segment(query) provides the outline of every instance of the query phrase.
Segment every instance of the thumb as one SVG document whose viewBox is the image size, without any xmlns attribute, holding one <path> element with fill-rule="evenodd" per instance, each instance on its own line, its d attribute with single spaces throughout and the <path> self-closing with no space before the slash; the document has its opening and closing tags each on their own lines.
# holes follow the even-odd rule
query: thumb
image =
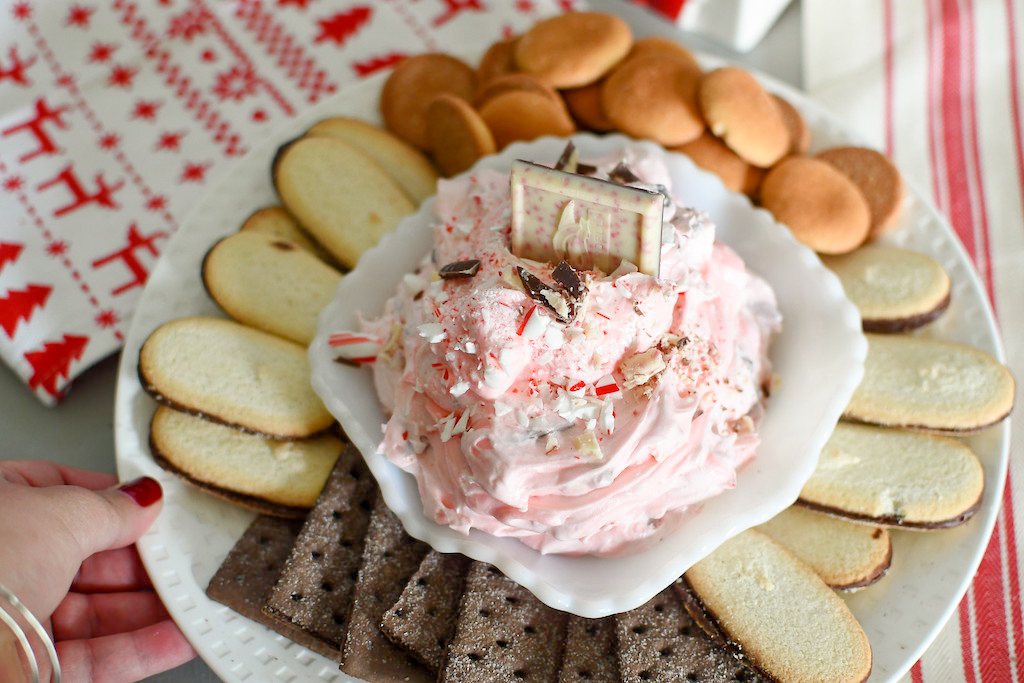
<svg viewBox="0 0 1024 683">
<path fill-rule="evenodd" d="M 95 491 L 80 490 L 81 495 L 67 505 L 58 508 L 64 511 L 64 524 L 77 544 L 81 560 L 101 551 L 128 546 L 136 541 L 154 521 L 162 508 L 162 489 L 155 479 L 147 476 L 108 489 Z"/>
</svg>

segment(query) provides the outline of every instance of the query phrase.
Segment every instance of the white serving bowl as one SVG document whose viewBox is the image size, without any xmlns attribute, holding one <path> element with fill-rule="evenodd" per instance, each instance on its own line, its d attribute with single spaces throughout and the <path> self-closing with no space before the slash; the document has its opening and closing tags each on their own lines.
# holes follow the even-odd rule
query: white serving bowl
<svg viewBox="0 0 1024 683">
<path fill-rule="evenodd" d="M 333 300 L 320 315 L 317 336 L 309 348 L 314 388 L 366 460 L 387 502 L 410 534 L 442 552 L 456 552 L 491 563 L 552 607 L 587 617 L 598 617 L 629 610 L 646 602 L 729 537 L 765 521 L 791 504 L 814 469 L 820 452 L 862 375 L 866 347 L 858 314 L 835 278 L 811 250 L 798 243 L 767 211 L 755 208 L 745 196 L 727 191 L 718 178 L 696 167 L 687 157 L 618 135 L 600 137 L 580 134 L 572 138 L 583 160 L 606 156 L 630 144 L 664 156 L 672 177 L 673 194 L 689 205 L 707 212 L 718 228 L 718 239 L 735 249 L 751 268 L 773 286 L 783 317 L 783 329 L 772 344 L 771 359 L 780 381 L 769 398 L 757 456 L 739 471 L 737 486 L 688 511 L 682 524 L 659 537 L 657 543 L 631 556 L 615 557 L 543 555 L 510 538 L 499 538 L 473 529 L 468 536 L 425 518 L 415 480 L 377 453 L 385 419 L 374 389 L 371 370 L 338 364 L 326 338 L 333 332 L 358 329 L 358 316 L 377 316 L 405 274 L 414 271 L 432 245 L 433 199 L 428 200 L 375 247 L 364 254 L 355 270 L 343 277 Z M 565 139 L 543 138 L 533 142 L 512 144 L 499 154 L 480 161 L 476 168 L 508 169 L 514 158 L 553 163 L 565 147 Z"/>
</svg>

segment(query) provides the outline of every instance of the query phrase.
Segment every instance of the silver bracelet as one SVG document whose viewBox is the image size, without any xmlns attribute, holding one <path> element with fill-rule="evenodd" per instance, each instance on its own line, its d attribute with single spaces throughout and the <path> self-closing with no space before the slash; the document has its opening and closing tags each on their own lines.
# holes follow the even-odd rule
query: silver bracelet
<svg viewBox="0 0 1024 683">
<path fill-rule="evenodd" d="M 33 683 L 39 683 L 39 667 L 36 656 L 23 627 L 18 623 L 17 616 L 21 617 L 44 645 L 51 668 L 52 683 L 61 683 L 61 671 L 54 643 L 42 625 L 32 612 L 8 589 L 0 583 L 0 619 L 13 633 L 28 662 Z"/>
</svg>

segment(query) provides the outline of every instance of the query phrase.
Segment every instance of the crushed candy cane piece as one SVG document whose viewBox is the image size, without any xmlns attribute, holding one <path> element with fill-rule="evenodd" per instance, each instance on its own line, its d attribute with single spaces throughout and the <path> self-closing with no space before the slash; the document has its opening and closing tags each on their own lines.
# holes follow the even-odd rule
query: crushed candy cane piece
<svg viewBox="0 0 1024 683">
<path fill-rule="evenodd" d="M 615 379 L 610 375 L 606 375 L 595 383 L 594 387 L 596 396 L 600 397 L 615 398 L 620 398 L 622 394 L 621 390 Z"/>
<path fill-rule="evenodd" d="M 431 343 L 438 343 L 442 341 L 446 338 L 446 333 L 443 327 L 440 323 L 425 323 L 417 326 L 417 333 Z"/>
<path fill-rule="evenodd" d="M 340 332 L 329 335 L 328 340 L 328 345 L 336 350 L 338 360 L 349 363 L 360 364 L 374 363 L 383 348 L 383 344 L 381 340 L 363 335 L 347 332 Z"/>
</svg>

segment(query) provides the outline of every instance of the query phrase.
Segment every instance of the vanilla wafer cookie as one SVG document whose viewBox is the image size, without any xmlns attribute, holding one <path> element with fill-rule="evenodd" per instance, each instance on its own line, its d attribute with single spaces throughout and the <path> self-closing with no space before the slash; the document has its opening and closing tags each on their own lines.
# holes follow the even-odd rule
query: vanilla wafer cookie
<svg viewBox="0 0 1024 683">
<path fill-rule="evenodd" d="M 280 439 L 305 438 L 325 431 L 333 425 L 334 419 L 311 388 L 309 363 L 303 346 L 233 321 L 207 317 L 185 317 L 163 324 L 148 337 L 140 350 L 138 370 L 142 387 L 157 400 L 177 409 L 250 432 Z"/>
<path fill-rule="evenodd" d="M 496 568 L 485 563 L 474 562 L 468 572 L 453 639 L 449 644 L 447 658 L 438 680 L 442 683 L 465 683 L 519 680 L 528 682 L 549 681 L 556 679 L 563 651 L 567 614 L 548 607 L 539 601 L 526 589 L 506 577 Z"/>
<path fill-rule="evenodd" d="M 306 135 L 314 137 L 335 137 L 352 145 L 368 156 L 382 168 L 417 205 L 436 192 L 437 171 L 423 153 L 386 130 L 361 120 L 347 117 L 331 117 L 316 123 L 307 130 Z"/>
<path fill-rule="evenodd" d="M 305 137 L 288 145 L 280 154 L 273 172 L 274 183 L 285 207 L 344 267 L 353 268 L 364 251 L 375 245 L 381 236 L 395 227 L 400 220 L 414 211 L 416 206 L 394 180 L 369 157 L 345 141 L 331 137 Z"/>
<path fill-rule="evenodd" d="M 722 67 L 706 73 L 701 77 L 697 93 L 701 111 L 711 131 L 743 159 L 753 165 L 766 168 L 780 160 L 790 149 L 790 133 L 779 107 L 755 77 L 746 70 L 736 67 Z"/>
<path fill-rule="evenodd" d="M 892 551 L 890 534 L 886 529 L 876 526 L 855 523 L 798 506 L 792 506 L 756 528 L 768 535 L 810 566 L 832 588 L 842 590 L 858 589 L 874 583 L 885 575 L 891 563 Z"/>
<path fill-rule="evenodd" d="M 381 627 L 391 640 L 404 648 L 435 673 L 442 669 L 448 644 L 454 632 L 455 623 L 470 561 L 467 557 L 457 553 L 442 554 L 431 549 L 424 557 L 415 573 L 406 584 L 399 597 L 383 616 Z"/>
<path fill-rule="evenodd" d="M 955 526 L 972 517 L 980 504 L 984 488 L 984 473 L 981 463 L 971 450 L 959 440 L 944 436 L 864 425 L 839 423 L 823 449 L 817 467 L 802 489 L 798 503 L 817 510 L 863 522 L 900 528 L 933 529 Z"/>
<path fill-rule="evenodd" d="M 417 568 L 428 549 L 426 545 L 408 536 L 399 521 L 378 495 L 369 523 L 363 547 L 362 561 L 352 593 L 352 603 L 343 651 L 342 670 L 353 676 L 371 681 L 387 679 L 427 683 L 436 677 L 408 652 L 390 641 L 381 629 L 381 621 L 386 611 L 399 597 L 405 584 Z"/>
<path fill-rule="evenodd" d="M 755 530 L 747 530 L 728 540 L 688 570 L 683 577 L 687 609 L 697 623 L 717 641 L 730 648 L 752 666 L 775 680 L 848 682 L 855 683 L 866 680 L 872 670 L 871 648 L 867 637 L 848 607 L 808 566 L 766 535 Z"/>
<path fill-rule="evenodd" d="M 920 327 L 939 317 L 948 308 L 951 298 L 951 279 L 941 264 L 931 257 L 919 252 L 881 244 L 867 244 L 847 254 L 822 257 L 822 262 L 839 277 L 845 292 L 860 312 L 864 331 L 884 333 L 902 332 Z"/>
<path fill-rule="evenodd" d="M 844 412 L 845 418 L 859 422 L 956 434 L 975 432 L 995 424 L 1008 416 L 1014 404 L 1015 382 L 1008 369 L 989 354 L 979 349 L 955 342 L 903 335 L 869 334 L 864 376 Z"/>
<path fill-rule="evenodd" d="M 538 22 L 520 37 L 515 46 L 515 62 L 518 70 L 534 74 L 554 88 L 572 88 L 584 86 L 597 80 L 606 73 L 629 52 L 633 41 L 631 29 L 625 21 L 611 14 L 596 12 L 570 12 Z"/>
<path fill-rule="evenodd" d="M 457 58 L 441 53 L 427 53 L 410 56 L 400 62 L 389 75 L 382 89 L 380 99 L 380 110 L 387 128 L 396 135 L 418 149 L 426 151 L 430 148 L 426 127 L 426 108 L 435 96 L 446 93 L 455 95 L 471 102 L 477 86 L 475 70 Z"/>
<path fill-rule="evenodd" d="M 248 433 L 159 405 L 150 423 L 150 445 L 152 454 L 157 463 L 191 484 L 229 502 L 270 515 L 297 518 L 304 517 L 319 495 L 343 447 L 342 439 L 330 434 L 298 440 L 276 440 Z"/>
<path fill-rule="evenodd" d="M 330 302 L 342 274 L 294 243 L 277 237 L 249 232 L 239 232 L 220 240 L 207 252 L 202 265 L 202 280 L 209 295 L 226 313 L 239 322 L 307 346 L 315 335 L 319 312 Z"/>
<path fill-rule="evenodd" d="M 264 608 L 268 615 L 283 620 L 329 650 L 334 659 L 341 661 L 341 648 L 346 637 L 352 594 L 362 557 L 362 550 L 372 508 L 378 492 L 376 483 L 355 447 L 347 445 L 333 471 L 323 492 L 309 514 Z"/>
</svg>

